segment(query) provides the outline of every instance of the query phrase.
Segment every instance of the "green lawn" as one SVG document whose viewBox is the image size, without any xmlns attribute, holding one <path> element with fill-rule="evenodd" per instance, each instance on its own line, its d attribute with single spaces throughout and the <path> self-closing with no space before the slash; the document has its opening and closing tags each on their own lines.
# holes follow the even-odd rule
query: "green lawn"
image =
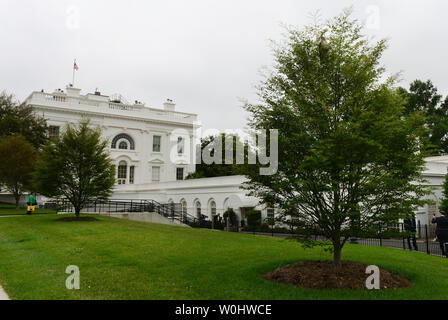
<svg viewBox="0 0 448 320">
<path fill-rule="evenodd" d="M 27 210 L 26 206 L 22 206 L 18 209 L 15 208 L 15 205 L 7 204 L 0 203 L 0 216 L 19 215 L 25 215 Z M 55 210 L 45 209 L 36 208 L 34 214 L 43 214 L 56 213 L 56 211 Z"/>
<path fill-rule="evenodd" d="M 331 257 L 321 249 L 303 250 L 298 243 L 282 239 L 266 237 L 135 222 L 99 216 L 100 222 L 56 222 L 57 215 L 42 215 L 0 218 L 0 282 L 12 299 L 18 299 L 448 299 L 448 260 L 423 254 L 393 249 L 347 245 L 344 251 L 344 259 L 374 264 L 406 277 L 415 284 L 412 288 L 388 291 L 352 291 L 338 290 L 316 291 L 272 283 L 262 279 L 261 275 L 280 266 L 307 259 L 326 259 Z M 68 265 L 79 265 L 81 277 L 81 290 L 66 290 L 65 285 L 65 270 Z"/>
</svg>

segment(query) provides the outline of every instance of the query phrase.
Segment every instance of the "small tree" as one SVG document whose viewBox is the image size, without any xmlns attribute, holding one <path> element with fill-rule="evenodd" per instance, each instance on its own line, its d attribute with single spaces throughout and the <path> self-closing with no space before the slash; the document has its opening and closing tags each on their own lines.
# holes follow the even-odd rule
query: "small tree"
<svg viewBox="0 0 448 320">
<path fill-rule="evenodd" d="M 15 199 L 16 209 L 19 207 L 20 198 L 25 190 L 30 190 L 32 183 L 32 178 L 37 158 L 37 152 L 33 147 L 23 136 L 18 135 L 16 136 L 10 136 L 0 139 L 0 184 L 6 185 L 7 190 L 12 193 Z"/>
<path fill-rule="evenodd" d="M 343 246 L 350 237 L 358 235 L 376 235 L 380 232 L 393 228 L 399 220 L 413 215 L 413 210 L 424 203 L 421 199 L 427 192 L 421 173 L 424 168 L 425 135 L 424 117 L 419 111 L 404 115 L 403 100 L 395 88 L 393 78 L 383 82 L 385 69 L 380 65 L 381 56 L 386 47 L 384 39 L 374 44 L 362 32 L 362 24 L 350 18 L 350 12 L 346 11 L 341 15 L 323 24 L 312 25 L 302 30 L 290 30 L 288 40 L 276 50 L 276 63 L 273 71 L 260 86 L 260 104 L 249 104 L 245 106 L 251 115 L 250 124 L 253 129 L 278 129 L 278 172 L 269 176 L 260 175 L 258 169 L 246 171 L 249 181 L 244 187 L 264 202 L 279 206 L 282 215 L 292 217 L 298 233 L 298 239 L 312 245 L 321 244 L 313 241 L 313 236 L 322 236 L 330 241 L 335 266 L 340 267 Z"/>
<path fill-rule="evenodd" d="M 74 207 L 76 216 L 79 217 L 81 209 L 90 201 L 107 199 L 110 195 L 115 182 L 115 170 L 108 153 L 108 142 L 101 139 L 101 129 L 93 129 L 89 127 L 89 121 L 83 120 L 75 127 L 67 125 L 65 131 L 59 139 L 49 142 L 44 146 L 40 160 L 38 164 L 35 178 L 37 190 L 42 194 L 49 197 L 65 197 Z"/>
</svg>

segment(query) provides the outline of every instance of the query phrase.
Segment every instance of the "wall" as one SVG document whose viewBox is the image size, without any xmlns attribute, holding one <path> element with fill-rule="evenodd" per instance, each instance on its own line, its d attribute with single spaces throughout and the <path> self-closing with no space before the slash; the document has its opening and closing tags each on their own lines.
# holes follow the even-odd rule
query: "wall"
<svg viewBox="0 0 448 320">
<path fill-rule="evenodd" d="M 156 213 L 100 213 L 100 215 L 108 216 L 110 217 L 122 219 L 142 222 L 151 223 L 165 224 L 170 225 L 186 227 L 190 226 L 185 225 L 177 220 L 172 220 L 162 216 Z"/>
<path fill-rule="evenodd" d="M 241 184 L 245 181 L 245 176 L 229 176 L 227 177 L 222 177 L 195 179 L 180 181 L 155 184 L 147 184 L 136 186 L 128 186 L 118 189 L 114 192 L 113 199 L 152 199 L 163 203 L 170 202 L 181 203 L 186 200 L 188 214 L 196 216 L 196 206 L 200 202 L 201 213 L 211 218 L 211 205 L 214 201 L 216 205 L 216 214 L 220 213 L 221 215 L 229 208 L 233 208 L 237 214 L 241 217 L 240 207 L 254 207 L 258 206 L 258 199 L 246 196 L 246 191 L 240 188 Z"/>
</svg>

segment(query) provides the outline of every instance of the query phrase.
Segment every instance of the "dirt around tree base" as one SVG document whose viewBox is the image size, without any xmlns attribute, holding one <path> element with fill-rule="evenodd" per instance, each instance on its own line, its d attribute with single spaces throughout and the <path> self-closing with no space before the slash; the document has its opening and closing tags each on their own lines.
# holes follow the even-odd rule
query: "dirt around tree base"
<svg viewBox="0 0 448 320">
<path fill-rule="evenodd" d="M 65 217 L 57 219 L 55 221 L 60 222 L 64 222 L 81 221 L 100 221 L 97 218 L 93 217 L 78 217 L 80 218 L 74 217 Z"/>
<path fill-rule="evenodd" d="M 356 262 L 343 261 L 341 269 L 335 269 L 332 261 L 304 261 L 282 267 L 263 275 L 264 279 L 274 282 L 282 283 L 310 289 L 341 289 L 358 290 L 367 289 L 365 284 L 366 280 L 370 274 L 366 274 L 366 269 L 368 265 Z M 394 289 L 411 287 L 412 283 L 408 279 L 395 275 L 384 269 L 380 269 L 380 286 L 381 290 L 390 289 Z"/>
</svg>

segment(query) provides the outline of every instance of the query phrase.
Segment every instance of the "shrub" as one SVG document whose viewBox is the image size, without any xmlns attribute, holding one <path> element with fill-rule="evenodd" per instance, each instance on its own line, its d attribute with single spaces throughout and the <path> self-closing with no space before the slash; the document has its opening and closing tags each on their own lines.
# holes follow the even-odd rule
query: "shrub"
<svg viewBox="0 0 448 320">
<path fill-rule="evenodd" d="M 248 226 L 254 227 L 255 226 L 259 226 L 261 223 L 261 211 L 257 210 L 248 210 L 246 213 L 247 220 Z"/>
<path fill-rule="evenodd" d="M 236 214 L 232 208 L 230 208 L 226 210 L 223 215 L 224 220 L 227 221 L 227 219 L 231 219 L 229 221 L 232 226 L 235 226 L 237 223 L 237 219 Z"/>
</svg>

